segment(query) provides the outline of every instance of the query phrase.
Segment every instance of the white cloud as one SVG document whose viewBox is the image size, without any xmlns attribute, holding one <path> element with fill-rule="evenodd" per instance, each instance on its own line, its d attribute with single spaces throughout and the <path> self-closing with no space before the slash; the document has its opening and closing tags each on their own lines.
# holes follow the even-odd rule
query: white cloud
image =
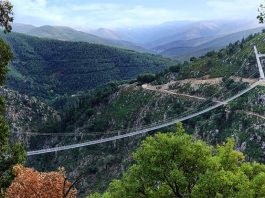
<svg viewBox="0 0 265 198">
<path fill-rule="evenodd" d="M 15 21 L 21 19 L 32 19 L 32 21 L 36 21 L 39 19 L 40 21 L 61 22 L 63 19 L 64 14 L 63 13 L 63 9 L 59 9 L 55 7 L 48 7 L 47 5 L 47 1 L 45 0 L 22 0 L 24 1 L 18 0 L 12 0 L 12 2 L 14 6 L 15 17 Z"/>
<path fill-rule="evenodd" d="M 75 11 L 97 11 L 112 10 L 116 10 L 121 8 L 121 5 L 117 4 L 105 3 L 104 4 L 100 3 L 92 3 L 90 4 L 81 5 L 73 4 L 68 4 L 67 7 Z"/>
<path fill-rule="evenodd" d="M 46 0 L 13 0 L 12 2 L 15 8 L 15 22 L 29 23 L 33 23 L 36 25 L 43 25 L 45 24 L 70 26 L 81 29 L 85 29 L 99 27 L 110 27 L 112 28 L 124 26 L 129 26 L 150 25 L 160 23 L 171 20 L 173 18 L 177 19 L 181 15 L 186 14 L 183 12 L 177 12 L 172 10 L 160 8 L 148 8 L 140 5 L 132 6 L 128 6 L 125 4 L 103 3 L 86 3 L 81 5 L 70 3 L 66 3 L 62 6 L 56 5 L 49 5 Z"/>
<path fill-rule="evenodd" d="M 215 13 L 215 16 L 213 17 L 225 18 L 231 17 L 229 18 L 245 18 L 251 16 L 251 17 L 255 17 L 257 14 L 258 7 L 261 2 L 262 1 L 252 0 L 208 0 L 207 3 L 207 5 L 211 8 L 213 13 Z"/>
<path fill-rule="evenodd" d="M 178 20 L 207 19 L 224 18 L 238 18 L 247 17 L 250 15 L 254 18 L 257 14 L 257 9 L 260 1 L 248 0 L 201 0 L 197 2 L 206 10 L 196 8 L 196 3 L 187 10 L 182 10 L 181 5 L 178 9 L 178 4 L 172 4 L 172 7 L 159 7 L 145 6 L 138 4 L 128 6 L 126 3 L 88 3 L 88 0 L 84 3 L 70 3 L 70 1 L 31 0 L 11 0 L 14 5 L 15 17 L 15 22 L 28 23 L 35 25 L 43 25 L 47 24 L 54 25 L 70 26 L 79 29 L 85 30 L 100 27 L 114 28 L 117 27 L 143 26 L 157 24 L 169 21 Z"/>
</svg>

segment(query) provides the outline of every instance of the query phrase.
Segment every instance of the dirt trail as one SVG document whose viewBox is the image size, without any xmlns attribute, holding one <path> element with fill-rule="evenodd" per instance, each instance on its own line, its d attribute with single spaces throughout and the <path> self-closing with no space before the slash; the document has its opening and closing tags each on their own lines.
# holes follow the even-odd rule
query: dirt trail
<svg viewBox="0 0 265 198">
<path fill-rule="evenodd" d="M 199 85 L 206 84 L 216 85 L 221 83 L 222 82 L 222 78 L 213 78 L 209 79 L 208 76 L 206 76 L 200 79 L 188 79 L 176 81 L 171 81 L 168 83 L 161 85 L 153 86 L 155 85 L 146 84 L 142 85 L 142 88 L 147 90 L 160 92 L 163 93 L 175 95 L 182 96 L 194 99 L 206 101 L 208 99 L 204 97 L 195 96 L 187 94 L 178 93 L 171 91 L 169 91 L 170 86 L 175 84 L 178 83 L 181 85 L 183 85 L 189 83 L 193 86 Z M 241 82 L 246 82 L 251 84 L 256 82 L 257 80 L 258 79 L 243 78 L 234 76 L 230 77 L 235 81 L 238 82 L 243 81 Z M 213 100 L 211 101 L 218 103 L 222 103 L 221 101 Z"/>
<path fill-rule="evenodd" d="M 193 86 L 199 85 L 206 84 L 214 85 L 219 84 L 222 82 L 222 78 L 208 78 L 208 76 L 206 76 L 199 79 L 195 79 L 195 78 L 188 79 L 176 81 L 171 81 L 168 83 L 161 85 L 158 86 L 160 89 L 167 90 L 169 89 L 170 85 L 175 85 L 173 84 L 179 83 L 181 85 L 189 83 Z M 243 78 L 235 76 L 232 76 L 231 79 L 232 79 L 236 82 L 240 82 L 240 81 L 252 84 L 253 83 L 254 83 L 259 79 L 251 78 Z"/>
<path fill-rule="evenodd" d="M 255 116 L 265 120 L 265 116 L 252 112 L 246 111 L 244 111 L 246 114 Z"/>
<path fill-rule="evenodd" d="M 182 96 L 194 99 L 206 101 L 207 99 L 207 98 L 195 96 L 191 95 L 178 93 L 171 91 L 170 91 L 163 89 L 157 89 L 157 87 L 145 84 L 141 86 L 143 87 L 142 88 L 147 90 L 154 91 L 162 93 L 170 94 L 180 96 Z M 220 103 L 224 103 L 222 101 L 212 100 L 212 102 Z"/>
<path fill-rule="evenodd" d="M 196 99 L 201 100 L 207 100 L 206 98 L 194 96 L 186 94 L 183 94 L 177 93 L 163 89 L 157 89 L 157 87 L 150 85 L 145 84 L 141 86 L 143 87 L 143 88 L 147 90 L 156 91 L 164 93 L 166 93 L 174 95 L 183 96 Z"/>
</svg>

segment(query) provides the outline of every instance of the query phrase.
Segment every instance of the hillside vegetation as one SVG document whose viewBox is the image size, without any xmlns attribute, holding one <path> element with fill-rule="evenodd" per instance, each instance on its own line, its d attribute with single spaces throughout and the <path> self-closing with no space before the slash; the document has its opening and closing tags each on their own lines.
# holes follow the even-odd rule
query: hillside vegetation
<svg viewBox="0 0 265 198">
<path fill-rule="evenodd" d="M 53 97 L 54 108 L 58 109 L 62 116 L 61 121 L 52 122 L 38 130 L 38 134 L 52 133 L 39 139 L 35 134 L 30 138 L 27 150 L 32 150 L 84 142 L 125 133 L 158 122 L 165 122 L 171 119 L 193 113 L 198 111 L 234 95 L 248 86 L 259 77 L 253 50 L 254 43 L 261 53 L 265 52 L 264 38 L 265 34 L 257 34 L 232 44 L 218 52 L 211 52 L 199 58 L 192 58 L 190 63 L 177 64 L 155 75 L 151 74 L 142 75 L 138 78 L 138 82 L 124 83 L 113 83 L 88 90 L 84 87 L 85 92 L 79 93 L 73 97 L 61 94 L 62 89 L 70 94 L 73 89 L 71 82 L 62 82 L 64 87 L 57 83 L 53 89 L 60 94 L 60 97 Z M 183 123 L 187 132 L 213 145 L 222 144 L 230 137 L 235 137 L 235 147 L 246 155 L 246 159 L 250 161 L 257 161 L 261 163 L 265 162 L 264 121 L 265 88 L 260 86 L 242 97 L 227 105 Z M 80 175 L 85 175 L 77 186 L 81 195 L 86 195 L 96 191 L 101 192 L 105 191 L 110 181 L 114 178 L 119 178 L 133 161 L 132 153 L 138 146 L 140 141 L 145 138 L 145 135 L 80 149 L 64 151 L 58 155 L 53 153 L 29 158 L 28 164 L 40 170 L 54 170 L 63 163 L 72 181 Z M 150 86 L 163 87 L 170 82 L 174 82 L 166 89 L 177 94 L 173 94 L 145 89 L 142 85 L 147 82 Z M 50 53 L 61 57 L 62 50 L 48 52 L 42 57 L 47 63 Z M 111 48 L 108 48 L 100 54 L 108 60 Z M 197 84 L 192 82 L 192 78 L 206 79 L 205 83 Z M 199 100 L 185 96 L 184 94 L 205 98 L 205 100 Z M 60 136 L 55 133 L 75 133 L 71 136 Z M 56 41 L 57 47 L 66 43 Z M 40 50 L 32 44 L 35 50 L 41 54 Z M 129 52 L 141 57 L 146 55 Z M 30 89 L 37 91 L 35 85 Z M 161 131 L 173 131 L 169 128 Z M 115 53 L 120 52 L 120 50 L 115 49 Z M 48 41 L 49 45 L 55 41 Z M 128 52 L 123 52 L 125 57 Z M 98 50 L 97 46 L 92 50 Z M 72 54 L 65 52 L 68 56 Z M 45 86 L 49 85 L 47 80 Z M 214 80 L 217 76 L 219 80 Z M 41 83 L 39 87 L 43 88 Z M 36 75 L 35 79 L 40 76 Z"/>
<path fill-rule="evenodd" d="M 139 197 L 157 197 L 162 198 L 185 197 L 200 198 L 207 197 L 211 198 L 220 197 L 247 197 L 252 198 L 265 196 L 265 191 L 263 190 L 265 186 L 265 165 L 254 163 L 250 163 L 246 162 L 242 153 L 234 150 L 234 142 L 230 139 L 225 145 L 214 148 L 207 145 L 203 142 L 195 139 L 191 136 L 186 134 L 184 129 L 179 126 L 175 133 L 161 134 L 157 134 L 153 137 L 148 137 L 137 150 L 133 155 L 135 162 L 120 180 L 116 180 L 112 181 L 106 193 L 101 196 L 98 194 L 91 195 L 90 198 L 109 198 L 124 197 L 128 198 Z"/>
<path fill-rule="evenodd" d="M 136 78 L 138 74 L 146 72 L 158 72 L 175 63 L 176 62 L 155 55 L 138 53 L 134 51 L 124 50 L 110 47 L 82 42 L 68 42 L 53 40 L 42 39 L 19 34 L 2 35 L 0 36 L 5 39 L 11 46 L 15 56 L 10 68 L 7 85 L 10 88 L 26 94 L 51 99 L 58 95 L 73 94 L 105 84 L 112 81 L 130 80 Z"/>
</svg>

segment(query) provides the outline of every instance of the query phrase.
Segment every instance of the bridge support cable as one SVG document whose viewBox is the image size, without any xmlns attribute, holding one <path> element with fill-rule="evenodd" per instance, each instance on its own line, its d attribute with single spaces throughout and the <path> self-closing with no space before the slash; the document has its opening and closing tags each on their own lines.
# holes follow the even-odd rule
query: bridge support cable
<svg viewBox="0 0 265 198">
<path fill-rule="evenodd" d="M 166 123 L 162 124 L 152 127 L 132 132 L 125 134 L 107 138 L 105 138 L 97 140 L 76 144 L 51 148 L 27 152 L 27 156 L 30 156 L 43 154 L 67 150 L 84 147 L 88 146 L 93 145 L 109 142 L 126 138 L 131 137 L 138 135 L 143 134 L 163 128 L 173 125 L 179 122 L 183 122 L 184 121 L 198 116 L 206 113 L 224 105 L 236 99 L 255 88 L 256 87 L 260 84 L 264 82 L 264 80 L 260 80 L 255 83 L 251 85 L 251 86 L 232 97 L 225 100 L 224 103 L 218 103 L 214 105 L 196 113 L 191 114 L 181 118 L 175 119 Z"/>
</svg>

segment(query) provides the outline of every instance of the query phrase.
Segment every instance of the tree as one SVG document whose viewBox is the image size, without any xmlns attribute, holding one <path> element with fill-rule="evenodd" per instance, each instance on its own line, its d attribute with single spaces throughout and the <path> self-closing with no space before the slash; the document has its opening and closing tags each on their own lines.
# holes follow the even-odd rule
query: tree
<svg viewBox="0 0 265 198">
<path fill-rule="evenodd" d="M 140 84 L 149 83 L 155 80 L 155 76 L 156 78 L 155 74 L 151 74 L 147 73 L 146 74 L 142 74 L 137 77 L 137 82 L 142 83 Z"/>
<path fill-rule="evenodd" d="M 190 60 L 192 62 L 196 61 L 198 59 L 195 57 L 191 57 Z"/>
<path fill-rule="evenodd" d="M 265 197 L 265 181 L 265 166 L 257 163 L 247 163 L 242 153 L 234 150 L 235 143 L 230 138 L 226 144 L 216 148 L 209 146 L 201 140 L 197 140 L 191 136 L 186 134 L 181 125 L 178 125 L 177 133 L 158 134 L 153 137 L 149 137 L 143 143 L 133 156 L 136 162 L 120 180 L 114 180 L 110 185 L 106 193 L 102 195 L 98 194 L 91 195 L 90 198 L 117 198 L 121 197 L 128 198 L 133 198 L 137 197 L 142 198 L 157 197 L 161 198 L 180 197 L 207 197 L 211 198 L 220 197 Z"/>
<path fill-rule="evenodd" d="M 2 97 L 0 97 L 0 197 L 3 197 L 4 191 L 10 184 L 13 178 L 12 171 L 13 166 L 18 163 L 23 163 L 25 158 L 24 150 L 20 144 L 15 144 L 12 146 L 9 145 L 9 130 L 4 118 L 4 101 Z M 8 64 L 12 58 L 12 52 L 10 48 L 4 41 L 0 39 L 0 86 L 4 86 L 3 85 L 5 81 L 8 68 L 7 69 Z M 0 26 L 4 27 L 4 32 L 10 32 L 12 28 L 9 23 L 13 21 L 12 12 L 12 5 L 7 1 L 0 1 Z"/>
<path fill-rule="evenodd" d="M 4 31 L 5 33 L 10 32 L 11 32 L 12 28 L 11 24 L 9 23 L 12 23 L 14 18 L 13 17 L 13 6 L 9 1 L 5 0 L 0 0 L 0 26 L 3 27 L 4 27 Z"/>
<path fill-rule="evenodd" d="M 173 65 L 175 66 L 170 66 L 169 69 L 170 72 L 179 73 L 181 69 L 181 66 L 179 65 Z"/>
<path fill-rule="evenodd" d="M 260 23 L 264 23 L 265 11 L 265 6 L 262 4 L 261 4 L 258 10 L 259 11 L 259 15 L 257 16 L 257 20 L 258 19 Z"/>
<path fill-rule="evenodd" d="M 72 183 L 67 180 L 66 178 L 64 169 L 60 169 L 58 172 L 41 173 L 32 169 L 23 167 L 22 165 L 16 165 L 13 170 L 16 176 L 10 187 L 8 189 L 6 196 L 8 198 L 19 197 L 36 198 L 34 197 L 48 198 L 52 197 L 57 198 L 75 198 L 77 193 L 76 189 L 72 188 Z"/>
</svg>

